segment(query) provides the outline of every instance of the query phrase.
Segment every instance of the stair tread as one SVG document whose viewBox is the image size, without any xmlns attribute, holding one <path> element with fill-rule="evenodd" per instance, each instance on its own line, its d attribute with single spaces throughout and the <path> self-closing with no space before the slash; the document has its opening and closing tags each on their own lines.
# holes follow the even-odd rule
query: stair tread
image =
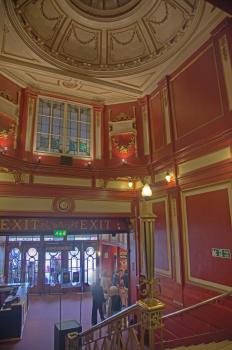
<svg viewBox="0 0 232 350">
<path fill-rule="evenodd" d="M 174 348 L 168 348 L 165 350 L 232 350 L 232 341 L 228 340 L 222 340 L 224 341 L 217 342 L 213 342 L 206 344 L 201 344 L 186 346 L 182 346 Z"/>
</svg>

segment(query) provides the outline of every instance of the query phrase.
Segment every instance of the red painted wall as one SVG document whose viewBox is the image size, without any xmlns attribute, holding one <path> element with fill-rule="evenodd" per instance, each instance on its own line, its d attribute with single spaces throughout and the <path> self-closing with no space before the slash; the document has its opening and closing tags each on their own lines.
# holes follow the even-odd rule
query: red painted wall
<svg viewBox="0 0 232 350">
<path fill-rule="evenodd" d="M 164 270 L 168 271 L 169 269 L 168 258 L 168 250 L 167 229 L 166 220 L 165 201 L 161 201 L 153 204 L 153 212 L 157 217 L 155 221 L 155 267 Z"/>
<path fill-rule="evenodd" d="M 102 250 L 102 255 L 101 259 L 102 273 L 107 272 L 108 276 L 111 280 L 112 277 L 114 265 L 114 260 L 113 247 L 108 245 L 104 245 L 104 244 L 101 246 Z"/>
<path fill-rule="evenodd" d="M 211 248 L 228 248 L 232 251 L 232 246 L 231 223 L 229 203 L 228 193 L 227 189 L 223 189 L 214 191 L 192 195 L 188 196 L 186 200 L 187 218 L 187 226 L 190 257 L 190 273 L 192 277 L 198 278 L 209 281 L 226 285 L 232 286 L 231 272 L 232 270 L 232 259 L 224 259 L 216 257 L 212 257 Z"/>
<path fill-rule="evenodd" d="M 171 79 L 171 88 L 173 103 L 173 113 L 175 128 L 175 135 L 176 139 L 181 138 L 193 133 L 198 133 L 197 129 L 205 127 L 210 123 L 223 116 L 221 101 L 219 82 L 218 79 L 216 61 L 213 47 L 209 46 L 206 51 L 202 53 L 199 57 L 188 66 L 178 75 Z"/>
<path fill-rule="evenodd" d="M 165 132 L 164 117 L 162 109 L 162 106 L 161 93 L 156 94 L 150 97 L 150 119 L 151 129 L 152 147 L 152 151 L 153 153 L 157 150 L 165 146 Z"/>
</svg>

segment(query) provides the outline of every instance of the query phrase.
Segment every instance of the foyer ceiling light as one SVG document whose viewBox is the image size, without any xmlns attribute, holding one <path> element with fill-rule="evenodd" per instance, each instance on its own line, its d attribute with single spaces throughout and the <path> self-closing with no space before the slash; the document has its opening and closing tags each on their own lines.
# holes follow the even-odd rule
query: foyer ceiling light
<svg viewBox="0 0 232 350">
<path fill-rule="evenodd" d="M 152 195 L 152 191 L 150 186 L 148 185 L 150 184 L 145 184 L 142 189 L 142 193 L 141 193 L 143 198 L 146 199 L 150 198 Z"/>
</svg>

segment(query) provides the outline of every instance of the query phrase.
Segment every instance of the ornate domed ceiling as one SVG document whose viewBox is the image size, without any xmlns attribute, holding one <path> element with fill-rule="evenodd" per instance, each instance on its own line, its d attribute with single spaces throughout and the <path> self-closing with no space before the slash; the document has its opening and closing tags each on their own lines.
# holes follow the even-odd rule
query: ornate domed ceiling
<svg viewBox="0 0 232 350">
<path fill-rule="evenodd" d="M 129 11 L 130 10 L 136 6 L 141 0 L 68 0 L 78 9 L 79 9 L 92 16 L 107 17 L 114 17 Z"/>
<path fill-rule="evenodd" d="M 225 17 L 225 13 L 212 7 L 203 0 L 25 0 L 0 0 L 0 72 L 13 79 L 23 86 L 27 86 L 55 93 L 98 101 L 102 103 L 114 103 L 130 101 L 141 97 L 153 91 L 157 83 L 176 68 L 208 38 L 212 29 Z"/>
<path fill-rule="evenodd" d="M 117 0 L 70 0 L 66 1 L 52 0 L 39 0 L 17 1 L 7 0 L 6 3 L 10 17 L 20 36 L 29 44 L 31 48 L 45 60 L 59 67 L 86 74 L 101 77 L 112 76 L 120 76 L 137 72 L 142 72 L 166 60 L 180 49 L 192 35 L 198 25 L 204 9 L 204 2 L 199 0 Z M 111 20 L 107 17 L 111 10 Z"/>
</svg>

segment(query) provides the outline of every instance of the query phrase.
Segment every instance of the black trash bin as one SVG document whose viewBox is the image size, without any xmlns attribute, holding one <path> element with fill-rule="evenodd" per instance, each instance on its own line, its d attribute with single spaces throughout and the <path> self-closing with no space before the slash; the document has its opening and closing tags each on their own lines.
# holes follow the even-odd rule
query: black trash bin
<svg viewBox="0 0 232 350">
<path fill-rule="evenodd" d="M 80 323 L 78 321 L 74 320 L 66 320 L 68 321 L 59 322 L 55 323 L 54 328 L 54 350 L 65 350 L 65 338 L 68 333 L 77 332 L 77 333 L 81 333 L 82 331 L 82 327 Z"/>
</svg>

